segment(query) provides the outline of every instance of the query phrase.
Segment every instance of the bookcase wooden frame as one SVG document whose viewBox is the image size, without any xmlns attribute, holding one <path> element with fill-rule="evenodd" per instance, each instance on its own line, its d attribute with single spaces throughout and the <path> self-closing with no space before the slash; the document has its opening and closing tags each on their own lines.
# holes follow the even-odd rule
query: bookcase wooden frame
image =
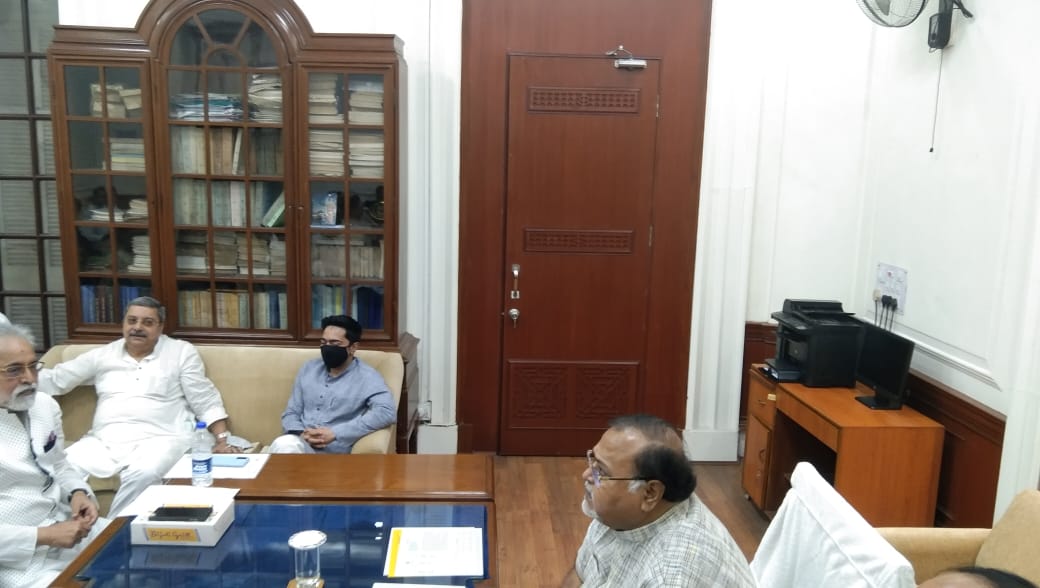
<svg viewBox="0 0 1040 588">
<path fill-rule="evenodd" d="M 292 0 L 153 0 L 144 10 L 135 29 L 59 26 L 49 53 L 62 242 L 71 340 L 94 341 L 118 336 L 125 303 L 135 295 L 150 293 L 168 306 L 166 333 L 196 341 L 262 344 L 313 343 L 321 336 L 317 323 L 324 314 L 352 313 L 364 324 L 366 345 L 389 348 L 397 345 L 397 268 L 401 131 L 399 115 L 404 75 L 401 42 L 393 35 L 316 34 Z"/>
</svg>

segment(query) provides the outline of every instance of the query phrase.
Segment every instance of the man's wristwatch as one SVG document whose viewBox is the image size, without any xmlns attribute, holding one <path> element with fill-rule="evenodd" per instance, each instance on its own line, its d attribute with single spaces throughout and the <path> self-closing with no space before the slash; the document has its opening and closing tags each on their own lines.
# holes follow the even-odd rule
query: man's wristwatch
<svg viewBox="0 0 1040 588">
<path fill-rule="evenodd" d="M 77 492 L 83 492 L 86 496 L 90 497 L 90 493 L 87 489 L 83 488 L 76 488 L 69 493 L 67 499 L 70 503 L 72 498 Z"/>
<path fill-rule="evenodd" d="M 219 443 L 223 442 L 226 443 L 231 434 L 229 431 L 224 431 L 216 435 L 217 442 Z"/>
</svg>

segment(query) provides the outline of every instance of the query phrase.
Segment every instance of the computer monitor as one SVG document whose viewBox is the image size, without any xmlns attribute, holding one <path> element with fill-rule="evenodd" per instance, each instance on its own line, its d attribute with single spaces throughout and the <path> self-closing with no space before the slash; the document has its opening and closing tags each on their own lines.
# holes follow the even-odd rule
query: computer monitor
<svg viewBox="0 0 1040 588">
<path fill-rule="evenodd" d="M 906 382 L 915 345 L 914 342 L 872 324 L 864 323 L 863 338 L 857 368 L 856 379 L 874 391 L 874 396 L 860 396 L 855 399 L 873 409 L 900 409 L 905 398 Z"/>
</svg>

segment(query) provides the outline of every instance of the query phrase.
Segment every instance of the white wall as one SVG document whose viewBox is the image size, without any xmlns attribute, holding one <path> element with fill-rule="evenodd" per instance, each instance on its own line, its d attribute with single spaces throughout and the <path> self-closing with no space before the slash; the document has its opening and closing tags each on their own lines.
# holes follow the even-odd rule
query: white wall
<svg viewBox="0 0 1040 588">
<path fill-rule="evenodd" d="M 702 184 L 702 232 L 708 218 L 720 223 L 711 232 L 728 234 L 730 254 L 699 254 L 697 281 L 721 267 L 747 270 L 746 319 L 763 321 L 788 298 L 834 298 L 859 315 L 872 316 L 875 265 L 882 261 L 909 269 L 907 304 L 894 329 L 917 342 L 914 366 L 1008 416 L 998 500 L 998 515 L 1018 488 L 1035 487 L 1040 467 L 1040 440 L 1036 428 L 1040 372 L 1036 368 L 1040 273 L 1037 237 L 1039 179 L 1035 171 L 1040 140 L 1040 103 L 1033 76 L 1023 65 L 1040 59 L 1040 44 L 1025 28 L 1040 15 L 1040 7 L 1030 0 L 1011 0 L 990 6 L 968 3 L 976 18 L 970 22 L 956 12 L 951 47 L 929 54 L 926 42 L 927 14 L 907 29 L 887 29 L 871 24 L 852 1 L 814 0 L 786 13 L 780 3 L 759 0 L 738 10 L 716 1 L 712 33 L 712 71 L 738 69 L 759 82 L 756 101 L 737 101 L 728 116 L 758 122 L 739 139 L 741 149 L 732 149 L 733 137 L 706 136 L 705 163 L 722 151 L 753 169 L 751 182 Z M 752 234 L 744 235 L 748 222 L 711 212 L 730 205 L 725 199 L 751 183 L 750 202 Z M 711 323 L 694 315 L 694 342 L 715 338 L 698 326 Z M 709 100 L 727 97 L 727 87 L 709 79 Z M 702 367 L 730 371 L 735 360 Z M 734 243 L 748 242 L 747 254 Z M 735 344 L 728 353 L 740 357 Z"/>
</svg>

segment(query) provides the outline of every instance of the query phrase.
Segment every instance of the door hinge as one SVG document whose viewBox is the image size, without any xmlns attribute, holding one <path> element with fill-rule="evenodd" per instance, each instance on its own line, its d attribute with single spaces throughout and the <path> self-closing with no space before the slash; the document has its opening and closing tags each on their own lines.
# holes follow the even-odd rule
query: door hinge
<svg viewBox="0 0 1040 588">
<path fill-rule="evenodd" d="M 654 229 L 653 225 L 650 225 L 649 228 L 648 247 L 652 248 L 653 240 L 653 233 Z"/>
<path fill-rule="evenodd" d="M 660 116 L 660 96 L 658 95 L 656 99 L 655 110 L 655 118 L 659 118 Z"/>
</svg>

